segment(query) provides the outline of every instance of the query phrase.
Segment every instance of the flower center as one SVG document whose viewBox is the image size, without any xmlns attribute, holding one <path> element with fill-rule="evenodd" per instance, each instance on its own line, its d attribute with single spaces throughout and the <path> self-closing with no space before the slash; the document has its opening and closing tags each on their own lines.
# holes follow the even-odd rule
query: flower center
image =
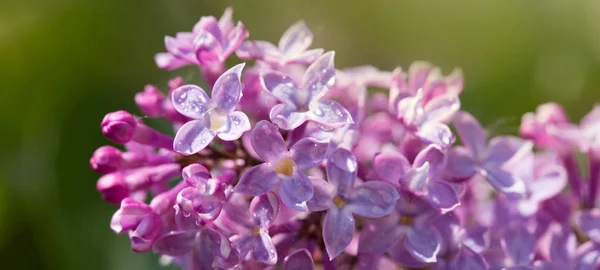
<svg viewBox="0 0 600 270">
<path fill-rule="evenodd" d="M 219 108 L 214 108 L 209 112 L 210 130 L 215 131 L 221 128 L 226 125 L 227 121 L 227 113 L 223 110 Z"/>
<path fill-rule="evenodd" d="M 275 172 L 279 174 L 283 174 L 289 176 L 291 176 L 296 166 L 296 164 L 294 160 L 287 158 L 278 161 L 275 166 Z"/>
<path fill-rule="evenodd" d="M 414 219 L 413 217 L 403 216 L 400 219 L 400 223 L 404 225 L 412 225 L 414 223 Z"/>
<path fill-rule="evenodd" d="M 257 236 L 261 235 L 260 234 L 260 227 L 258 226 L 254 226 L 252 229 L 252 235 Z"/>
<path fill-rule="evenodd" d="M 348 201 L 343 198 L 339 196 L 336 196 L 333 200 L 334 204 L 340 209 L 344 208 L 348 203 Z"/>
</svg>

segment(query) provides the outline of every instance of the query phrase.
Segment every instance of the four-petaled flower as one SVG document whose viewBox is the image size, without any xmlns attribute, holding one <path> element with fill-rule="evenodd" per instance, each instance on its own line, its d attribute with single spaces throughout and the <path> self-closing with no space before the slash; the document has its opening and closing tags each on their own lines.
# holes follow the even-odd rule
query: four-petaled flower
<svg viewBox="0 0 600 270">
<path fill-rule="evenodd" d="M 213 88 L 211 100 L 203 89 L 194 85 L 184 85 L 172 91 L 172 101 L 176 110 L 180 113 L 195 120 L 189 121 L 180 128 L 175 138 L 173 147 L 175 151 L 185 155 L 192 155 L 202 150 L 211 143 L 215 136 L 225 141 L 231 141 L 239 139 L 244 132 L 250 130 L 250 122 L 246 114 L 240 111 L 235 110 L 238 103 L 242 95 L 242 90 L 243 86 L 240 79 L 242 70 L 245 64 L 241 63 L 233 67 L 221 75 L 217 80 Z"/>
<path fill-rule="evenodd" d="M 335 84 L 334 52 L 328 52 L 317 59 L 309 66 L 303 76 L 301 85 L 297 85 L 292 78 L 277 72 L 269 72 L 261 76 L 261 81 L 265 89 L 282 102 L 271 109 L 270 114 L 271 121 L 282 129 L 289 130 L 295 129 L 307 121 L 312 121 L 324 127 L 331 128 L 338 128 L 353 123 L 352 117 L 345 107 L 334 101 L 324 100 L 319 100 Z"/>
<path fill-rule="evenodd" d="M 308 177 L 304 172 L 319 165 L 323 160 L 327 151 L 328 144 L 312 138 L 304 138 L 295 143 L 288 151 L 283 138 L 276 127 L 267 121 L 263 120 L 257 123 L 250 135 L 252 147 L 257 154 L 265 163 L 252 167 L 242 175 L 240 181 L 234 188 L 234 192 L 255 196 L 263 195 L 279 184 L 279 194 L 282 201 L 288 207 L 302 211 L 306 211 L 306 202 L 313 197 L 313 187 Z"/>
<path fill-rule="evenodd" d="M 315 49 L 307 50 L 312 43 L 313 39 L 313 34 L 307 27 L 303 21 L 298 21 L 284 32 L 277 47 L 272 43 L 265 41 L 244 41 L 236 51 L 237 56 L 241 59 L 246 60 L 250 59 L 263 61 L 277 67 L 283 67 L 292 64 L 310 64 L 323 54 L 324 49 Z"/>
</svg>

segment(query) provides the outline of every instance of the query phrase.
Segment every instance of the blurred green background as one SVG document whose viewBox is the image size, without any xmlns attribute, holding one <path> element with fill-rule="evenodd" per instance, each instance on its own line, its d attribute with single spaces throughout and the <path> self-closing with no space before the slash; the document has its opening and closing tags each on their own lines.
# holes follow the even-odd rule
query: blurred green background
<svg viewBox="0 0 600 270">
<path fill-rule="evenodd" d="M 132 96 L 150 82 L 164 89 L 168 79 L 176 74 L 194 78 L 190 68 L 171 73 L 156 69 L 152 55 L 163 50 L 163 36 L 189 30 L 202 14 L 220 16 L 227 5 L 234 6 L 234 19 L 243 21 L 250 32 L 250 38 L 277 41 L 284 30 L 297 20 L 304 19 L 315 34 L 315 46 L 336 51 L 336 67 L 371 64 L 388 71 L 399 65 L 406 68 L 413 60 L 427 60 L 440 65 L 446 74 L 455 66 L 462 67 L 466 76 L 466 84 L 462 100 L 464 109 L 472 112 L 496 133 L 516 133 L 521 114 L 535 109 L 536 104 L 553 100 L 563 104 L 573 119 L 578 119 L 600 99 L 600 2 L 596 1 L 292 1 L 210 1 L 156 0 L 134 1 L 112 0 L 19 0 L 0 2 L 0 119 L 1 123 L 0 158 L 0 257 L 4 269 L 161 269 L 153 254 L 136 254 L 130 251 L 127 236 L 115 236 L 108 225 L 115 207 L 104 203 L 95 189 L 96 174 L 89 168 L 88 158 L 99 145 L 110 143 L 100 134 L 99 123 L 105 113 L 120 109 L 136 112 Z"/>
</svg>

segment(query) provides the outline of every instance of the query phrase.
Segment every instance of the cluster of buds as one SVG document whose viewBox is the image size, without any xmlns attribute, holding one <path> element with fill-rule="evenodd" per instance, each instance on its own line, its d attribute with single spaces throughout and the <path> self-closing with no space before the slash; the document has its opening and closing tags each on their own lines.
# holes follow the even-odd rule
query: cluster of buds
<svg viewBox="0 0 600 270">
<path fill-rule="evenodd" d="M 600 253 L 600 211 L 597 207 L 600 176 L 600 108 L 599 104 L 576 125 L 570 122 L 559 105 L 552 103 L 539 106 L 536 112 L 523 115 L 519 136 L 490 136 L 472 114 L 462 111 L 459 96 L 463 88 L 463 76 L 459 68 L 444 76 L 438 68 L 426 62 L 416 62 L 406 70 L 381 71 L 371 66 L 335 69 L 334 52 L 310 48 L 314 36 L 302 21 L 290 26 L 277 45 L 264 41 L 247 40 L 249 34 L 242 23 L 233 24 L 231 8 L 219 19 L 203 16 L 191 31 L 164 38 L 167 52 L 156 55 L 157 66 L 169 70 L 189 65 L 198 66 L 207 84 L 202 86 L 186 84 L 180 77 L 170 81 L 167 94 L 151 84 L 134 97 L 143 118 L 121 110 L 107 114 L 100 125 L 104 136 L 124 149 L 104 145 L 95 151 L 89 163 L 101 175 L 96 187 L 106 201 L 119 206 L 109 225 L 117 233 L 128 233 L 133 251 L 161 254 L 160 263 L 180 265 L 183 269 L 390 269 L 422 268 L 455 270 L 466 269 L 598 269 Z M 172 125 L 174 137 L 144 124 L 146 118 L 162 118 Z M 224 62 L 235 56 L 243 62 L 228 68 Z"/>
</svg>

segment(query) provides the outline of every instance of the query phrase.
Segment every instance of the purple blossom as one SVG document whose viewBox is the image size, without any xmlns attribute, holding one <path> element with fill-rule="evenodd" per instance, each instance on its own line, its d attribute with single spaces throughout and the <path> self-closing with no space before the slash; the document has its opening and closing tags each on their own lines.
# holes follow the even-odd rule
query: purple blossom
<svg viewBox="0 0 600 270">
<path fill-rule="evenodd" d="M 227 141 L 231 141 L 239 139 L 244 132 L 250 130 L 250 122 L 245 113 L 235 110 L 238 103 L 242 95 L 242 91 L 241 74 L 244 64 L 238 64 L 221 75 L 217 80 L 213 88 L 211 100 L 202 88 L 194 85 L 184 85 L 174 90 L 172 96 L 172 101 L 177 111 L 186 116 L 195 119 L 187 123 L 180 128 L 175 138 L 173 146 L 174 150 L 185 155 L 192 155 L 204 149 L 217 136 L 221 139 Z"/>
<path fill-rule="evenodd" d="M 311 138 L 305 138 L 297 142 L 288 150 L 282 137 L 276 127 L 266 121 L 258 122 L 250 135 L 253 149 L 265 163 L 252 167 L 242 175 L 239 182 L 232 191 L 248 195 L 257 196 L 265 194 L 279 184 L 278 192 L 283 203 L 288 207 L 302 211 L 306 211 L 306 202 L 312 198 L 314 189 L 308 177 L 303 171 L 313 168 L 321 163 L 327 150 L 327 144 Z"/>
<path fill-rule="evenodd" d="M 271 72 L 264 74 L 261 79 L 265 89 L 269 92 L 282 103 L 275 106 L 271 109 L 270 114 L 271 121 L 282 129 L 289 130 L 295 129 L 307 121 L 312 121 L 329 128 L 338 128 L 353 122 L 352 118 L 346 108 L 334 101 L 324 100 L 319 100 L 335 84 L 334 52 L 328 52 L 317 59 L 308 67 L 302 78 L 301 84 L 299 85 L 289 77 L 281 73 Z"/>
<path fill-rule="evenodd" d="M 308 203 L 308 208 L 312 211 L 320 211 L 327 210 L 323 223 L 323 238 L 328 255 L 332 259 L 339 255 L 351 242 L 355 229 L 354 215 L 371 218 L 379 218 L 390 213 L 399 197 L 398 193 L 390 184 L 379 181 L 369 181 L 354 187 L 357 165 L 355 157 L 347 150 L 340 148 L 328 159 L 327 170 L 327 178 L 329 182 L 316 178 L 311 179 L 315 187 L 315 195 Z"/>
<path fill-rule="evenodd" d="M 286 257 L 284 261 L 284 267 L 283 265 L 284 270 L 313 270 L 315 269 L 313 260 L 311 255 L 309 251 L 305 249 L 300 249 L 293 252 Z"/>
<path fill-rule="evenodd" d="M 121 203 L 120 209 L 116 211 L 111 220 L 110 226 L 112 230 L 119 234 L 125 232 L 129 232 L 132 249 L 137 252 L 144 252 L 150 249 L 153 243 L 159 235 L 161 228 L 161 223 L 159 215 L 155 212 L 153 208 L 141 202 L 132 199 L 126 198 Z"/>
<path fill-rule="evenodd" d="M 276 67 L 283 67 L 290 64 L 310 64 L 323 54 L 324 49 L 314 49 L 308 50 L 313 40 L 313 34 L 307 27 L 303 21 L 298 21 L 284 32 L 277 46 L 267 41 L 245 41 L 236 51 L 237 56 L 241 59 L 246 60 L 260 60 L 270 64 Z"/>
</svg>

